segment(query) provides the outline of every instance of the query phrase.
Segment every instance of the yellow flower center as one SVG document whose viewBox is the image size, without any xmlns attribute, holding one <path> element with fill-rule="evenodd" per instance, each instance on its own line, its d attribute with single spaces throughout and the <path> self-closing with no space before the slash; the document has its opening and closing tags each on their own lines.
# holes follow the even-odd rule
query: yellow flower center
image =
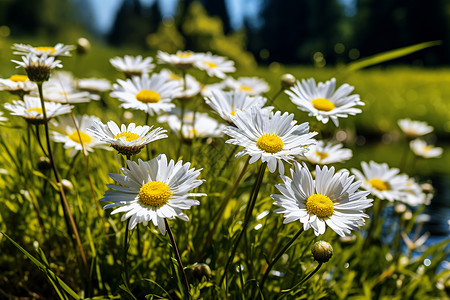
<svg viewBox="0 0 450 300">
<path fill-rule="evenodd" d="M 369 180 L 370 185 L 375 188 L 381 191 L 389 190 L 390 188 L 388 183 L 382 180 L 377 178 L 372 178 L 374 179 Z"/>
<path fill-rule="evenodd" d="M 51 47 L 42 46 L 40 47 L 35 47 L 35 50 L 37 51 L 48 52 L 49 50 L 50 54 L 51 54 L 55 52 L 56 51 L 55 48 Z"/>
<path fill-rule="evenodd" d="M 198 133 L 198 131 L 194 129 L 191 129 L 190 131 L 189 129 L 189 133 L 193 135 L 197 135 Z"/>
<path fill-rule="evenodd" d="M 32 111 L 34 111 L 40 114 L 43 114 L 43 112 L 42 108 L 30 108 L 29 110 L 28 108 L 26 112 L 29 113 Z"/>
<path fill-rule="evenodd" d="M 219 66 L 217 64 L 210 62 L 204 62 L 204 64 L 205 64 L 210 68 L 216 68 Z"/>
<path fill-rule="evenodd" d="M 327 153 L 323 152 L 316 151 L 316 155 L 320 157 L 320 160 L 322 160 L 328 157 L 329 155 Z"/>
<path fill-rule="evenodd" d="M 424 151 L 427 152 L 431 151 L 433 148 L 433 146 L 432 145 L 428 145 L 424 147 Z"/>
<path fill-rule="evenodd" d="M 272 134 L 266 133 L 258 138 L 257 143 L 258 148 L 266 152 L 271 153 L 275 153 L 280 152 L 283 148 L 284 144 L 281 138 L 274 134 Z"/>
<path fill-rule="evenodd" d="M 317 99 L 313 99 L 311 102 L 313 105 L 317 110 L 326 111 L 330 111 L 334 109 L 335 107 L 335 106 L 330 100 L 323 98 L 315 98 Z"/>
<path fill-rule="evenodd" d="M 120 139 L 120 138 L 125 136 L 126 137 L 126 141 L 129 142 L 137 140 L 140 136 L 138 134 L 130 132 L 122 132 L 114 136 L 115 139 Z"/>
<path fill-rule="evenodd" d="M 172 194 L 170 189 L 168 185 L 162 182 L 158 181 L 150 181 L 143 185 L 140 190 L 138 195 L 141 202 L 147 205 L 154 207 L 160 207 L 166 204 L 170 198 L 171 194 Z"/>
<path fill-rule="evenodd" d="M 186 58 L 191 56 L 193 54 L 189 52 L 183 52 L 185 53 L 181 53 L 175 54 L 179 57 L 182 58 Z"/>
<path fill-rule="evenodd" d="M 87 134 L 83 132 L 79 131 L 79 136 L 77 131 L 75 131 L 69 135 L 68 136 L 71 140 L 77 143 L 81 144 L 81 143 L 85 144 L 89 144 L 92 140 L 92 138 Z M 80 138 L 81 136 L 81 140 L 80 142 Z"/>
<path fill-rule="evenodd" d="M 235 110 L 234 110 L 229 113 L 233 116 L 235 116 L 236 112 Z"/>
<path fill-rule="evenodd" d="M 251 87 L 243 85 L 241 85 L 240 89 L 245 92 L 249 92 L 253 90 Z"/>
<path fill-rule="evenodd" d="M 156 92 L 152 90 L 142 90 L 136 95 L 136 99 L 144 103 L 156 103 L 160 101 L 161 100 L 161 96 Z"/>
<path fill-rule="evenodd" d="M 26 82 L 24 81 L 28 80 L 28 76 L 24 75 L 19 75 L 15 74 L 17 75 L 12 75 L 9 79 L 14 82 Z"/>
<path fill-rule="evenodd" d="M 334 209 L 334 205 L 330 198 L 324 195 L 320 194 L 313 194 L 306 199 L 306 208 L 309 213 L 314 213 L 317 217 L 321 218 L 330 217 L 333 215 Z"/>
</svg>

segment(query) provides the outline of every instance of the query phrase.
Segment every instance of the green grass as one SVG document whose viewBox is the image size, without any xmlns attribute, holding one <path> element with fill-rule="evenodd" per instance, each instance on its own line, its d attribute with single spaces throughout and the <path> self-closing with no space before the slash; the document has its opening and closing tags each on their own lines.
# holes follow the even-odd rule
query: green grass
<svg viewBox="0 0 450 300">
<path fill-rule="evenodd" d="M 51 171 L 37 168 L 37 163 L 42 154 L 33 136 L 31 146 L 27 147 L 27 128 L 23 119 L 6 114 L 11 121 L 0 132 L 0 230 L 18 244 L 0 234 L 0 297 L 59 298 L 133 299 L 132 294 L 139 299 L 182 298 L 183 288 L 168 236 L 161 236 L 153 225 L 139 227 L 139 244 L 137 229 L 133 230 L 129 252 L 130 288 L 125 287 L 122 280 L 124 224 L 118 215 L 111 216 L 109 209 L 98 217 L 94 204 L 108 189 L 106 185 L 114 182 L 107 173 L 118 173 L 122 163 L 114 151 L 97 150 L 88 156 L 91 175 L 96 195 L 94 200 L 87 180 L 86 167 L 81 154 L 72 159 L 60 144 L 54 144 L 54 152 L 60 174 L 75 186 L 67 195 L 91 269 L 86 275 L 79 266 L 76 249 L 66 231 L 62 210 Z M 210 245 L 204 244 L 219 207 L 244 164 L 245 158 L 226 160 L 233 148 L 222 138 L 210 143 L 203 141 L 183 145 L 182 160 L 191 161 L 194 168 L 203 168 L 201 178 L 206 180 L 199 190 L 209 195 L 199 199 L 202 204 L 188 211 L 190 222 L 170 220 L 192 288 L 193 299 L 251 298 L 258 290 L 258 282 L 263 274 L 267 256 L 271 257 L 281 249 L 299 229 L 300 223 L 282 224 L 282 216 L 274 213 L 270 195 L 277 191 L 273 185 L 282 182 L 277 174 L 266 173 L 247 234 L 239 247 L 228 276 L 226 287 L 217 285 L 235 238 L 241 227 L 258 164 L 250 165 L 227 208 Z M 435 134 L 429 136 L 446 149 L 441 159 L 420 160 L 413 164 L 411 153 L 406 170 L 411 176 L 433 174 L 448 175 L 450 162 L 448 139 L 450 128 L 449 120 L 450 70 L 444 69 L 432 70 L 403 67 L 367 70 L 347 74 L 343 68 L 286 67 L 273 65 L 252 70 L 240 70 L 236 76 L 258 76 L 266 79 L 272 87 L 269 97 L 279 89 L 279 77 L 288 71 L 300 79 L 312 77 L 321 82 L 335 76 L 339 85 L 345 82 L 355 86 L 355 90 L 366 104 L 361 114 L 342 121 L 339 129 L 347 132 L 346 146 L 353 149 L 354 159 L 336 167 L 360 168 L 360 161 L 374 160 L 399 167 L 405 143 L 398 129 L 397 120 L 406 117 L 426 121 L 435 127 Z M 292 287 L 317 266 L 310 252 L 311 245 L 319 239 L 329 241 L 334 247 L 334 255 L 330 262 L 323 265 L 318 273 L 287 296 L 299 299 L 427 299 L 445 297 L 445 291 L 439 288 L 450 276 L 449 270 L 436 274 L 439 263 L 446 259 L 445 242 L 427 249 L 418 260 L 410 260 L 400 252 L 395 243 L 385 244 L 378 235 L 367 246 L 361 233 L 355 231 L 355 241 L 342 241 L 331 229 L 318 238 L 310 230 L 303 233 L 272 270 L 280 272 L 269 276 L 264 293 L 268 300 L 280 295 L 279 291 Z M 96 44 L 89 54 L 82 58 L 64 58 L 63 65 L 80 77 L 105 77 L 113 81 L 120 76 L 109 64 L 109 58 L 138 51 L 117 50 Z M 98 102 L 76 105 L 75 113 L 97 115 L 104 121 L 123 122 L 123 110 L 117 108 L 119 102 L 105 94 L 106 109 Z M 333 124 L 324 126 L 310 119 L 283 95 L 274 103 L 280 110 L 293 112 L 299 122 L 310 121 L 312 127 L 324 136 L 331 136 L 335 130 Z M 178 141 L 174 133 L 169 133 L 169 138 L 152 143 L 152 156 L 162 153 L 175 160 Z M 10 60 L 10 40 L 0 42 L 0 77 L 5 78 L 16 72 Z M 391 218 L 404 232 L 411 232 L 415 220 L 403 220 L 396 215 Z M 212 271 L 211 276 L 199 276 L 196 263 L 207 264 Z M 134 122 L 142 124 L 146 118 L 142 112 L 134 111 Z M 207 111 L 200 98 L 189 107 Z M 14 96 L 1 92 L 0 103 L 14 100 Z M 432 258 L 429 267 L 422 264 L 427 256 Z M 380 234 L 382 218 L 373 232 Z M 263 212 L 269 212 L 263 218 L 255 218 Z M 138 156 L 147 160 L 145 151 Z"/>
</svg>

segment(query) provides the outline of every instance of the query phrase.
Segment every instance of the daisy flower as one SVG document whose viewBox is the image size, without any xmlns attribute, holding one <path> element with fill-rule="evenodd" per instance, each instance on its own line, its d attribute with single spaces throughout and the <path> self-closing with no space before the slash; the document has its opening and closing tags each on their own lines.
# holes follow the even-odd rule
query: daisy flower
<svg viewBox="0 0 450 300">
<path fill-rule="evenodd" d="M 153 70 L 155 66 L 152 62 L 153 62 L 153 57 L 146 57 L 145 59 L 140 55 L 135 57 L 127 55 L 123 57 L 117 57 L 110 59 L 110 63 L 119 71 L 124 73 L 128 79 L 134 76 L 140 76 L 144 74 L 147 74 Z"/>
<path fill-rule="evenodd" d="M 158 114 L 162 111 L 170 111 L 175 105 L 170 101 L 182 90 L 182 86 L 176 81 L 172 80 L 168 81 L 165 75 L 159 74 L 154 74 L 149 78 L 147 74 L 145 74 L 140 77 L 135 76 L 131 79 L 123 80 L 118 79 L 118 84 L 113 85 L 114 90 L 111 94 L 111 96 L 117 98 L 123 102 L 119 107 L 142 110 L 151 115 Z"/>
<path fill-rule="evenodd" d="M 114 190 L 107 190 L 102 201 L 108 201 L 113 203 L 105 205 L 104 209 L 120 206 L 111 212 L 112 215 L 123 211 L 121 220 L 124 221 L 130 218 L 129 229 L 131 230 L 139 223 L 143 223 L 144 227 L 150 222 L 157 226 L 163 235 L 167 232 L 164 222 L 165 218 L 172 220 L 176 217 L 185 221 L 189 221 L 188 217 L 182 210 L 189 209 L 195 205 L 200 205 L 199 201 L 191 199 L 193 197 L 206 196 L 206 194 L 200 193 L 189 193 L 189 191 L 200 186 L 204 181 L 196 179 L 200 174 L 201 170 L 190 169 L 190 163 L 183 164 L 183 161 L 174 162 L 174 160 L 167 161 L 167 156 L 163 154 L 151 160 L 146 162 L 139 159 L 138 163 L 128 160 L 128 168 L 121 168 L 122 174 L 109 174 L 109 176 L 121 185 L 110 184 L 106 186 Z"/>
<path fill-rule="evenodd" d="M 10 111 L 11 115 L 15 115 L 23 117 L 26 121 L 32 124 L 44 124 L 48 120 L 56 116 L 64 114 L 69 113 L 74 106 L 65 105 L 57 103 L 53 103 L 47 102 L 44 103 L 46 112 L 47 120 L 44 120 L 43 112 L 41 104 L 40 98 L 36 97 L 25 96 L 24 101 L 13 101 L 13 104 L 7 103 L 3 106 Z"/>
<path fill-rule="evenodd" d="M 114 121 L 108 121 L 106 125 L 100 122 L 94 120 L 92 126 L 86 130 L 103 142 L 109 143 L 111 147 L 118 151 L 121 155 L 131 156 L 137 154 L 149 143 L 167 137 L 166 133 L 167 131 L 160 127 L 150 131 L 152 127 L 146 125 L 142 126 L 136 126 L 135 123 L 131 123 L 127 126 L 123 123 L 120 128 Z"/>
<path fill-rule="evenodd" d="M 199 58 L 194 62 L 194 66 L 201 70 L 205 70 L 209 77 L 217 77 L 223 79 L 225 79 L 227 75 L 225 73 L 235 72 L 236 70 L 234 66 L 234 62 L 224 57 L 220 56 L 213 55 L 209 53 L 199 55 Z"/>
<path fill-rule="evenodd" d="M 315 181 L 306 166 L 295 162 L 294 165 L 295 169 L 291 169 L 291 175 L 292 179 L 286 176 L 280 176 L 284 183 L 275 186 L 281 194 L 274 194 L 270 196 L 275 200 L 274 204 L 281 207 L 273 211 L 284 215 L 284 224 L 299 220 L 303 225 L 304 230 L 313 229 L 316 236 L 325 233 L 326 225 L 341 236 L 349 235 L 352 230 L 356 230 L 365 224 L 364 218 L 369 217 L 362 211 L 371 206 L 373 200 L 365 198 L 371 193 L 364 191 L 357 191 L 363 182 L 359 181 L 354 182 L 354 176 L 350 176 L 349 171 L 344 171 L 335 173 L 334 167 L 329 168 L 325 166 L 322 168 L 316 165 L 316 170 Z"/>
<path fill-rule="evenodd" d="M 299 158 L 306 160 L 313 164 L 323 165 L 336 163 L 341 162 L 348 160 L 352 157 L 352 151 L 349 149 L 343 148 L 343 145 L 339 143 L 337 144 L 330 142 L 325 143 L 325 141 L 319 140 L 316 145 L 311 145 L 308 151 L 304 155 Z"/>
<path fill-rule="evenodd" d="M 166 76 L 167 80 L 171 81 L 175 81 L 184 88 L 173 97 L 179 99 L 184 100 L 189 100 L 199 94 L 201 90 L 201 86 L 199 82 L 192 76 L 188 74 L 186 74 L 186 86 L 184 83 L 184 79 L 181 77 L 166 69 L 162 69 L 164 70 L 161 70 L 160 74 Z"/>
<path fill-rule="evenodd" d="M 191 111 L 185 111 L 183 117 L 183 127 L 182 131 L 184 139 L 188 140 L 192 140 L 194 137 L 198 138 L 219 137 L 223 136 L 223 130 L 225 127 L 225 125 L 219 123 L 214 119 L 210 117 L 205 113 L 195 113 Z M 167 122 L 171 130 L 177 134 L 181 133 L 180 132 L 181 121 L 180 118 L 180 110 L 175 109 L 168 115 L 163 115 L 158 117 L 157 120 L 159 123 Z"/>
<path fill-rule="evenodd" d="M 415 139 L 410 142 L 410 147 L 414 154 L 417 156 L 425 158 L 433 158 L 441 156 L 444 150 L 440 147 L 434 147 L 434 145 L 429 145 L 424 141 L 420 139 Z"/>
<path fill-rule="evenodd" d="M 34 47 L 30 45 L 20 44 L 14 44 L 11 49 L 16 50 L 12 54 L 19 55 L 23 55 L 25 56 L 31 53 L 32 54 L 39 56 L 46 54 L 46 55 L 55 57 L 60 56 L 71 56 L 70 51 L 75 49 L 76 47 L 72 45 L 66 45 L 59 43 L 54 46 L 42 46 Z"/>
<path fill-rule="evenodd" d="M 411 206 L 418 206 L 423 204 L 427 205 L 429 204 L 431 199 L 428 195 L 424 193 L 422 187 L 412 178 L 408 178 L 406 187 L 402 190 L 401 191 L 400 197 L 400 201 L 407 204 Z M 431 196 L 432 198 L 432 193 Z"/>
<path fill-rule="evenodd" d="M 113 88 L 109 80 L 101 78 L 87 78 L 85 79 L 79 79 L 77 82 L 77 88 L 81 90 L 87 91 L 95 93 L 100 93 L 104 92 L 109 91 Z"/>
<path fill-rule="evenodd" d="M 48 80 L 50 76 L 51 71 L 55 68 L 62 68 L 61 61 L 55 60 L 55 56 L 48 56 L 47 52 L 39 56 L 29 52 L 26 56 L 22 56 L 22 61 L 11 60 L 19 65 L 16 67 L 22 67 L 26 70 L 28 77 L 31 81 L 38 82 L 43 82 Z"/>
<path fill-rule="evenodd" d="M 49 81 L 45 82 L 43 88 L 43 95 L 45 100 L 47 101 L 59 103 L 86 103 L 92 100 L 99 100 L 100 98 L 98 95 L 92 94 L 86 91 L 81 91 L 77 90 L 76 85 L 76 81 L 72 74 L 68 72 L 56 72 L 50 77 Z M 34 93 L 35 96 L 39 96 L 40 94 Z"/>
<path fill-rule="evenodd" d="M 294 115 L 286 113 L 282 114 L 279 111 L 275 113 L 262 110 L 258 107 L 253 106 L 247 111 L 237 113 L 231 118 L 235 126 L 228 126 L 223 131 L 232 138 L 226 141 L 226 143 L 243 146 L 243 150 L 236 154 L 236 157 L 241 157 L 247 154 L 251 156 L 249 163 L 251 164 L 260 159 L 263 163 L 268 161 L 268 169 L 273 173 L 278 165 L 280 174 L 284 174 L 284 168 L 283 161 L 289 162 L 294 159 L 294 155 L 300 155 L 307 151 L 309 145 L 315 143 L 313 136 L 317 135 L 317 132 L 309 132 L 309 124 L 306 122 L 299 125 L 295 125 L 297 122 L 293 120 Z"/>
<path fill-rule="evenodd" d="M 202 97 L 207 97 L 209 98 L 213 96 L 213 91 L 217 92 L 220 91 L 224 91 L 226 87 L 225 81 L 222 81 L 222 82 L 206 85 L 205 85 L 201 88 L 201 92 L 200 92 Z"/>
<path fill-rule="evenodd" d="M 228 77 L 225 82 L 228 88 L 232 90 L 236 90 L 244 92 L 251 96 L 260 95 L 269 91 L 270 88 L 266 81 L 256 77 L 241 77 L 237 79 L 238 80 Z"/>
<path fill-rule="evenodd" d="M 82 150 L 84 145 L 86 156 L 89 152 L 93 152 L 95 148 L 99 148 L 107 150 L 111 150 L 106 144 L 106 143 L 97 139 L 92 133 L 87 130 L 90 127 L 94 125 L 94 121 L 101 122 L 99 118 L 94 116 L 83 115 L 76 117 L 76 122 L 78 126 L 79 132 L 78 133 L 71 117 L 64 117 L 59 119 L 59 123 L 58 128 L 63 131 L 61 132 L 52 131 L 52 138 L 55 142 L 59 142 L 64 143 L 64 149 L 71 149 L 69 154 L 72 158 L 77 152 Z"/>
<path fill-rule="evenodd" d="M 158 61 L 158 63 L 163 64 L 169 64 L 179 69 L 185 70 L 193 66 L 193 65 L 199 58 L 200 54 L 192 52 L 193 51 L 179 51 L 178 50 L 176 54 L 169 54 L 165 52 L 161 51 L 158 51 L 157 55 Z"/>
<path fill-rule="evenodd" d="M 336 79 L 334 78 L 324 83 L 320 82 L 316 85 L 315 79 L 311 78 L 310 79 L 297 82 L 296 85 L 286 92 L 290 97 L 291 101 L 298 106 L 298 109 L 308 112 L 308 115 L 315 117 L 319 121 L 325 124 L 331 119 L 335 126 L 339 125 L 338 117 L 345 118 L 349 115 L 354 115 L 361 112 L 361 109 L 353 107 L 357 105 L 365 105 L 360 99 L 359 95 L 349 95 L 355 88 L 347 84 L 342 85 L 335 92 L 336 83 Z"/>
<path fill-rule="evenodd" d="M 390 169 L 386 163 L 379 164 L 371 160 L 368 165 L 365 161 L 361 163 L 363 173 L 356 169 L 351 170 L 358 180 L 362 180 L 362 187 L 380 199 L 386 199 L 390 201 L 400 200 L 401 196 L 401 191 L 407 188 L 408 184 L 408 176 L 403 174 L 398 176 L 399 169 L 395 168 Z"/>
<path fill-rule="evenodd" d="M 237 91 L 230 91 L 228 92 L 212 90 L 210 97 L 205 98 L 205 102 L 218 114 L 227 122 L 232 122 L 231 116 L 235 116 L 236 112 L 241 112 L 250 109 L 250 107 L 255 106 L 261 109 L 263 107 L 267 100 L 266 98 L 259 96 L 252 97 L 247 94 L 243 92 Z"/>
<path fill-rule="evenodd" d="M 428 125 L 426 122 L 418 121 L 414 121 L 410 119 L 402 119 L 398 121 L 398 124 L 401 129 L 406 136 L 410 138 L 415 138 L 429 133 L 433 131 L 433 127 Z"/>
<path fill-rule="evenodd" d="M 7 91 L 13 94 L 22 95 L 27 94 L 38 89 L 34 82 L 30 81 L 27 75 L 20 75 L 16 74 L 11 76 L 7 79 L 0 79 L 0 91 Z"/>
</svg>

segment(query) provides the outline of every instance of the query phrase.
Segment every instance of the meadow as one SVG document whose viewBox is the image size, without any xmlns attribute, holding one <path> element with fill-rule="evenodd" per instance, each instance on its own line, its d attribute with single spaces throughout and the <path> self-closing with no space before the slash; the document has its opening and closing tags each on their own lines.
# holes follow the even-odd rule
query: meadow
<svg viewBox="0 0 450 300">
<path fill-rule="evenodd" d="M 67 209 L 60 203 L 60 185 L 55 179 L 38 137 L 44 142 L 43 128 L 30 126 L 20 117 L 10 115 L 2 105 L 20 98 L 3 90 L 0 94 L 1 110 L 8 119 L 1 125 L 0 144 L 0 232 L 0 296 L 10 299 L 189 299 L 398 299 L 446 299 L 450 286 L 448 238 L 442 237 L 438 242 L 421 244 L 424 204 L 412 206 L 396 201 L 381 200 L 372 194 L 373 206 L 367 209 L 366 225 L 342 238 L 329 228 L 317 237 L 312 229 L 301 232 L 302 224 L 298 222 L 284 224 L 281 214 L 275 213 L 271 195 L 279 193 L 275 185 L 283 182 L 277 172 L 260 171 L 261 161 L 248 164 L 247 156 L 236 158 L 235 154 L 243 148 L 225 142 L 229 136 L 187 139 L 142 111 L 119 108 L 120 102 L 108 92 L 100 93 L 101 100 L 75 104 L 72 113 L 98 116 L 102 122 L 147 124 L 166 129 L 168 137 L 151 143 L 138 154 L 128 158 L 147 161 L 162 154 L 176 161 L 191 162 L 191 167 L 202 170 L 199 179 L 205 180 L 194 192 L 208 195 L 196 198 L 201 204 L 185 211 L 190 221 L 169 220 L 189 284 L 189 293 L 168 233 L 162 236 L 157 226 L 138 224 L 133 230 L 125 230 L 127 222 L 122 222 L 119 214 L 111 215 L 111 209 L 101 209 L 108 202 L 99 202 L 108 189 L 107 184 L 117 184 L 108 174 L 120 174 L 128 157 L 98 148 L 84 156 L 80 150 L 72 157 L 61 143 L 52 142 L 54 160 L 61 178 L 66 180 L 64 192 L 78 230 L 82 249 L 86 258 L 84 262 L 75 236 L 66 222 Z M 283 91 L 272 103 L 276 110 L 292 113 L 298 123 L 309 122 L 312 131 L 318 132 L 317 138 L 340 142 L 353 151 L 353 157 L 348 162 L 332 164 L 337 169 L 361 169 L 361 161 L 386 163 L 422 183 L 429 183 L 430 176 L 449 177 L 450 153 L 450 68 L 426 69 L 414 66 L 378 67 L 350 72 L 345 66 L 318 68 L 303 66 L 285 66 L 274 63 L 252 69 L 237 69 L 232 77 L 257 76 L 267 81 L 271 89 L 264 95 L 271 99 L 280 91 L 280 77 L 288 72 L 298 79 L 315 78 L 316 82 L 324 82 L 334 77 L 338 86 L 348 82 L 364 103 L 361 114 L 340 118 L 338 128 L 331 123 L 323 124 L 298 109 Z M 130 54 L 156 57 L 154 52 L 144 53 L 126 49 L 113 49 L 98 45 L 86 54 L 61 58 L 64 71 L 70 71 L 78 78 L 99 77 L 114 81 L 126 78 L 111 66 L 109 58 Z M 435 128 L 426 141 L 445 149 L 441 157 L 427 159 L 415 157 L 397 123 L 403 118 L 424 121 Z M 10 40 L 2 40 L 0 46 L 0 78 L 6 78 L 24 69 L 15 70 Z M 182 106 L 189 110 L 204 113 L 228 126 L 199 95 Z M 333 245 L 333 254 L 329 262 L 319 262 L 311 253 L 312 245 L 321 239 Z M 201 83 L 219 81 L 208 78 L 201 70 L 188 70 Z M 155 73 L 169 66 L 156 64 Z M 257 173 L 261 176 L 258 194 Z M 180 100 L 173 100 L 179 108 Z M 58 126 L 49 122 L 55 130 Z M 286 171 L 292 166 L 285 164 Z M 249 205 L 253 198 L 254 208 Z"/>
</svg>

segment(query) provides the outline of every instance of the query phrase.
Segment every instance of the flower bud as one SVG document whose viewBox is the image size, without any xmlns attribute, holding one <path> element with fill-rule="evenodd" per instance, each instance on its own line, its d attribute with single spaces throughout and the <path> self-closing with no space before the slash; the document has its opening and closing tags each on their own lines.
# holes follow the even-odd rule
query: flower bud
<svg viewBox="0 0 450 300">
<path fill-rule="evenodd" d="M 400 204 L 395 205 L 394 209 L 395 213 L 399 214 L 403 214 L 407 209 L 406 205 L 400 203 Z"/>
<path fill-rule="evenodd" d="M 74 186 L 73 185 L 70 181 L 66 179 L 62 179 L 61 182 L 61 184 L 65 193 L 69 193 L 73 191 L 74 190 Z"/>
<path fill-rule="evenodd" d="M 333 253 L 333 249 L 331 245 L 327 242 L 323 241 L 317 241 L 313 246 L 311 250 L 311 251 L 313 255 L 314 259 L 320 263 L 328 262 L 331 257 L 332 257 Z"/>
<path fill-rule="evenodd" d="M 91 46 L 91 45 L 88 39 L 82 37 L 77 40 L 77 45 L 76 50 L 79 55 L 81 55 L 85 54 L 90 50 Z"/>
<path fill-rule="evenodd" d="M 284 89 L 287 89 L 295 85 L 296 79 L 292 74 L 286 73 L 287 74 L 283 74 L 280 79 L 281 80 L 281 84 Z"/>
<path fill-rule="evenodd" d="M 208 279 L 211 277 L 212 273 L 210 268 L 209 265 L 208 265 L 204 263 L 195 263 L 191 268 L 191 273 L 194 278 L 198 280 L 202 280 L 203 277 L 206 277 Z"/>
<path fill-rule="evenodd" d="M 38 163 L 37 161 L 37 166 L 38 170 L 42 172 L 50 170 L 52 166 L 51 165 L 50 159 L 46 157 L 40 157 Z"/>
</svg>

